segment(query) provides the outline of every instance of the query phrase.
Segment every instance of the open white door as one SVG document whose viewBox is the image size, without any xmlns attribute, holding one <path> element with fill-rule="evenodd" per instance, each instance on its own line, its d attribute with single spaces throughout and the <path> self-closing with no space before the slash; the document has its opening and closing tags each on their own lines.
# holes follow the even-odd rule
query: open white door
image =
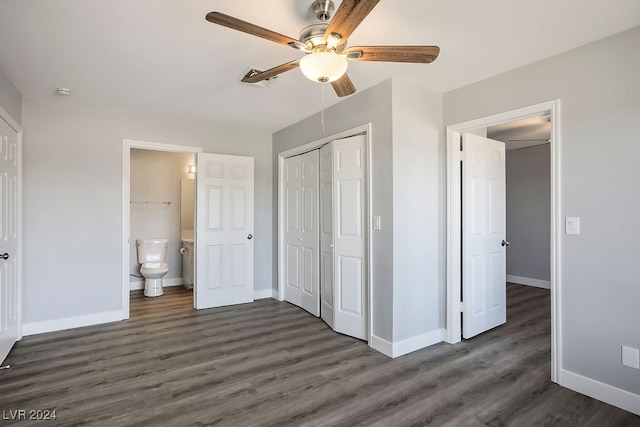
<svg viewBox="0 0 640 427">
<path fill-rule="evenodd" d="M 254 159 L 250 157 L 197 153 L 196 231 L 196 262 L 195 305 L 197 309 L 252 302 L 254 293 L 253 284 L 253 269 L 254 247 L 253 240 L 254 206 Z"/>
<path fill-rule="evenodd" d="M 316 316 L 320 316 L 319 287 L 319 225 L 318 164 L 319 160 L 318 149 L 304 154 L 285 159 L 285 222 L 286 260 L 285 300 L 301 307 Z"/>
<path fill-rule="evenodd" d="M 18 135 L 0 116 L 0 361 L 4 360 L 19 337 L 20 321 L 20 293 L 18 277 L 18 223 L 19 219 L 18 178 L 18 166 L 19 158 Z"/>
<path fill-rule="evenodd" d="M 366 219 L 368 215 L 366 197 L 367 192 L 366 169 L 366 135 L 359 135 L 334 141 L 330 144 L 333 151 L 333 200 L 334 240 L 334 330 L 338 332 L 364 340 L 368 338 L 366 305 L 367 264 Z"/>
<path fill-rule="evenodd" d="M 332 148 L 334 147 L 331 144 L 323 146 L 320 150 L 320 224 L 320 307 L 321 317 L 332 329 L 334 326 L 334 316 L 333 267 L 334 263 L 333 240 L 333 223 L 332 219 L 333 211 L 333 191 L 332 187 L 333 177 L 333 164 L 332 160 L 333 154 Z"/>
<path fill-rule="evenodd" d="M 463 241 L 462 260 L 463 338 L 470 338 L 506 322 L 506 248 L 504 240 L 506 236 L 505 206 L 505 145 L 501 142 L 470 134 L 463 134 L 462 199 L 463 206 L 462 213 Z"/>
</svg>

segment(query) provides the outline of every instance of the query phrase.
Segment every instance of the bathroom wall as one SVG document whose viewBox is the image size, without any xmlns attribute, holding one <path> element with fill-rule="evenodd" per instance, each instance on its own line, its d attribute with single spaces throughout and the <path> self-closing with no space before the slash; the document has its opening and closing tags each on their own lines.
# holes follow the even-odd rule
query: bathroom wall
<svg viewBox="0 0 640 427">
<path fill-rule="evenodd" d="M 195 178 L 185 179 L 181 179 L 181 204 L 180 215 L 181 225 L 180 225 L 182 237 L 184 239 L 194 239 L 194 224 L 195 214 L 194 210 L 195 206 Z"/>
<path fill-rule="evenodd" d="M 551 201 L 550 182 L 550 144 L 545 144 L 506 152 L 506 206 L 507 212 L 506 227 L 507 239 L 511 244 L 507 251 L 507 276 L 515 276 L 510 279 L 517 283 L 528 284 L 532 281 L 522 279 L 532 279 L 540 286 L 549 286 L 550 274 L 550 205 Z"/>
<path fill-rule="evenodd" d="M 130 178 L 130 197 L 132 202 L 130 206 L 131 224 L 130 274 L 140 275 L 140 266 L 137 260 L 136 239 L 153 237 L 168 238 L 169 242 L 167 257 L 169 271 L 165 277 L 165 285 L 182 284 L 177 280 L 173 281 L 170 279 L 180 279 L 182 275 L 182 256 L 179 252 L 181 245 L 181 180 L 192 177 L 188 172 L 188 166 L 194 164 L 194 154 L 173 153 L 149 150 L 131 149 Z M 131 276 L 130 283 L 134 283 L 134 287 L 139 288 L 135 283 L 141 284 L 142 279 Z M 139 204 L 134 202 L 147 202 L 148 200 L 154 204 Z M 157 203 L 156 202 L 168 202 L 172 204 Z"/>
</svg>

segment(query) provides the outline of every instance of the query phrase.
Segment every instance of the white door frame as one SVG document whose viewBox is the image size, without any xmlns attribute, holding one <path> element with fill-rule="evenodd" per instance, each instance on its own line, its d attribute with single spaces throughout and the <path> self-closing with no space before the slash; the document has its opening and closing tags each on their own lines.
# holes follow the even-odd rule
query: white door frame
<svg viewBox="0 0 640 427">
<path fill-rule="evenodd" d="M 446 342 L 454 344 L 461 341 L 460 301 L 461 267 L 461 213 L 460 209 L 461 191 L 461 163 L 459 135 L 465 132 L 539 115 L 543 113 L 549 113 L 551 117 L 550 159 L 551 163 L 551 236 L 550 282 L 551 296 L 551 381 L 558 383 L 562 360 L 561 335 L 561 250 L 560 232 L 561 220 L 561 164 L 560 99 L 551 101 L 453 125 L 447 126 L 446 133 L 447 179 L 447 291 Z"/>
<path fill-rule="evenodd" d="M 283 195 L 284 189 L 284 159 L 316 149 L 335 140 L 357 135 L 362 133 L 366 134 L 367 156 L 366 162 L 367 166 L 367 172 L 366 176 L 367 182 L 366 204 L 369 215 L 372 211 L 372 199 L 371 160 L 371 149 L 372 127 L 369 123 L 335 134 L 331 135 L 285 151 L 278 154 L 278 276 L 278 301 L 284 301 L 285 261 L 285 253 L 284 236 L 285 226 L 284 222 L 285 202 Z M 371 344 L 373 319 L 372 306 L 373 293 L 372 289 L 373 275 L 371 259 L 372 250 L 371 233 L 371 222 L 367 218 L 365 231 L 367 244 L 366 252 L 368 260 L 368 274 L 366 287 L 367 291 L 367 323 L 368 337 L 367 342 Z"/>
<path fill-rule="evenodd" d="M 137 140 L 123 139 L 123 146 L 122 191 L 123 198 L 122 201 L 123 222 L 122 231 L 122 269 L 121 273 L 122 281 L 122 302 L 121 307 L 122 315 L 122 319 L 128 319 L 130 314 L 130 285 L 129 280 L 130 258 L 130 160 L 132 148 L 166 152 L 183 153 L 199 153 L 204 150 L 199 147 L 194 147 L 168 144 Z"/>
</svg>

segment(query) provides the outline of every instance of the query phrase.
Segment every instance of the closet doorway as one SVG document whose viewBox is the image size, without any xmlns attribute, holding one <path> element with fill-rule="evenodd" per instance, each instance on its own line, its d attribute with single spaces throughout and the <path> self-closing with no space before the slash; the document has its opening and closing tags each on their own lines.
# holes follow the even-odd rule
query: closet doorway
<svg viewBox="0 0 640 427">
<path fill-rule="evenodd" d="M 321 318 L 335 331 L 368 341 L 370 337 L 370 256 L 369 215 L 370 209 L 369 126 L 365 126 L 281 153 L 279 157 L 279 299 L 296 305 Z"/>
</svg>

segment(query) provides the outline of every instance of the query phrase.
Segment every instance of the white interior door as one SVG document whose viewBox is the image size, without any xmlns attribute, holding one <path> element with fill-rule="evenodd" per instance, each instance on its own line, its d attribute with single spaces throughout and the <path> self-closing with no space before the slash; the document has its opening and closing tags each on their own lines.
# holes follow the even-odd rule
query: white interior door
<svg viewBox="0 0 640 427">
<path fill-rule="evenodd" d="M 367 192 L 366 171 L 366 136 L 359 135 L 332 142 L 333 177 L 334 267 L 333 277 L 334 283 L 334 330 L 364 340 L 368 339 L 366 294 L 367 274 L 367 250 L 366 233 L 367 221 L 366 196 Z"/>
<path fill-rule="evenodd" d="M 18 275 L 18 259 L 19 253 L 18 238 L 19 204 L 18 191 L 19 187 L 18 178 L 19 151 L 18 140 L 18 134 L 0 117 L 0 361 L 4 360 L 19 337 L 20 321 L 20 293 Z"/>
<path fill-rule="evenodd" d="M 196 263 L 195 304 L 197 309 L 252 302 L 254 293 L 253 284 L 253 266 L 254 250 L 253 237 L 254 215 L 254 159 L 250 157 L 197 153 L 196 232 Z"/>
<path fill-rule="evenodd" d="M 505 145 L 501 142 L 470 134 L 463 134 L 463 148 L 464 156 L 462 178 L 462 221 L 463 249 L 462 258 L 463 338 L 470 338 L 506 322 L 506 249 L 502 240 L 506 238 L 505 171 Z"/>
<path fill-rule="evenodd" d="M 319 156 L 318 149 L 301 155 L 285 159 L 285 221 L 286 261 L 285 300 L 301 307 L 316 316 L 320 316 L 319 283 L 319 179 L 318 173 L 319 165 Z"/>
<path fill-rule="evenodd" d="M 333 240 L 333 192 L 332 188 L 333 178 L 333 164 L 332 160 L 333 154 L 332 148 L 334 147 L 330 144 L 320 148 L 320 163 L 319 167 L 320 185 L 320 309 L 321 317 L 330 327 L 334 328 L 334 312 L 333 267 L 334 263 Z"/>
</svg>

